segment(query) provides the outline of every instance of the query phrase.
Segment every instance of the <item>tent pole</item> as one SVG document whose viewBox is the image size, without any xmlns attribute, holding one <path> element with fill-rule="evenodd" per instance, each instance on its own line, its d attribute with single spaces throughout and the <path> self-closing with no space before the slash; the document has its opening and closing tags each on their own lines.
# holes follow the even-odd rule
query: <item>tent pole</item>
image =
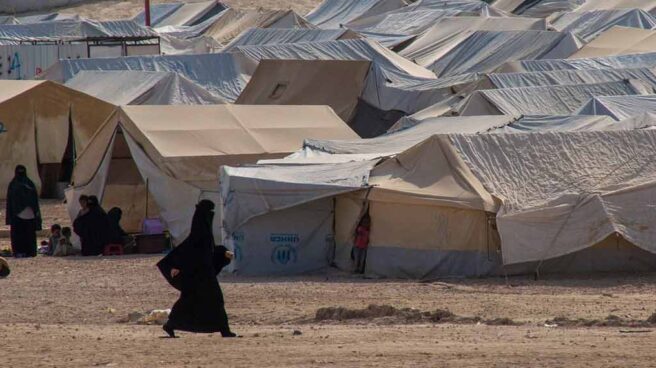
<svg viewBox="0 0 656 368">
<path fill-rule="evenodd" d="M 151 25 L 150 3 L 150 0 L 145 0 L 144 7 L 145 5 L 145 25 L 148 27 L 152 26 Z"/>
</svg>

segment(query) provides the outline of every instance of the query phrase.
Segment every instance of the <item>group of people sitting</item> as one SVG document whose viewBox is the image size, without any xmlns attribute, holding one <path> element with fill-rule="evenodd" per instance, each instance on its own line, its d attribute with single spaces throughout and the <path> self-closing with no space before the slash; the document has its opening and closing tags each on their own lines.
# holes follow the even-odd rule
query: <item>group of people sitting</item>
<svg viewBox="0 0 656 368">
<path fill-rule="evenodd" d="M 51 227 L 51 233 L 48 241 L 42 248 L 44 254 L 56 256 L 63 256 L 81 254 L 85 256 L 91 256 L 103 254 L 106 246 L 112 244 L 128 247 L 135 242 L 120 226 L 122 212 L 120 208 L 112 208 L 109 212 L 105 212 L 102 208 L 97 197 L 84 195 L 78 200 L 81 208 L 73 223 L 73 232 L 79 236 L 82 250 L 76 250 L 71 241 L 72 232 L 70 228 L 56 224 Z M 28 178 L 26 166 L 18 165 L 15 170 L 15 176 L 9 185 L 7 193 L 6 224 L 10 226 L 10 230 L 12 253 L 14 257 L 33 257 L 37 255 L 37 231 L 42 230 L 42 219 L 39 204 L 39 198 L 36 185 Z"/>
<path fill-rule="evenodd" d="M 120 227 L 120 222 L 122 215 L 122 209 L 115 207 L 106 212 L 102 209 L 96 196 L 90 196 L 82 195 L 79 200 L 81 208 L 73 223 L 74 232 L 79 236 L 81 245 L 81 254 L 84 256 L 91 256 L 103 254 L 105 247 L 111 244 L 120 245 L 125 248 L 130 245 L 135 241 Z"/>
</svg>

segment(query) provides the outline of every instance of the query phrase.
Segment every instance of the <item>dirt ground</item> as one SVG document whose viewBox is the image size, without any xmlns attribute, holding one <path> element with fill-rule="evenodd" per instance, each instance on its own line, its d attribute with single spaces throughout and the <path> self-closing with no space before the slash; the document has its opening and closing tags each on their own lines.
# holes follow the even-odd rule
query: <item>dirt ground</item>
<svg viewBox="0 0 656 368">
<path fill-rule="evenodd" d="M 153 267 L 160 256 L 132 256 L 128 257 L 10 259 L 13 267 L 11 276 L 0 281 L 0 348 L 3 366 L 12 367 L 262 367 L 499 367 L 520 366 L 545 367 L 653 367 L 656 356 L 656 326 L 569 327 L 546 321 L 557 317 L 605 321 L 610 314 L 624 320 L 645 321 L 656 309 L 656 275 L 600 275 L 584 278 L 533 281 L 527 278 L 474 280 L 455 280 L 429 283 L 389 280 L 367 280 L 333 271 L 305 277 L 245 279 L 230 275 L 220 278 L 233 328 L 244 337 L 237 339 L 223 339 L 216 335 L 180 333 L 180 339 L 163 339 L 161 328 L 123 322 L 129 313 L 169 308 L 178 296 Z M 315 318 L 317 310 L 324 307 L 365 308 L 370 305 L 386 305 L 423 311 L 448 310 L 457 315 L 485 320 L 504 318 L 506 326 L 491 326 L 484 322 L 450 323 L 407 320 L 393 316 L 375 318 L 366 314 L 357 319 L 319 321 Z"/>
</svg>

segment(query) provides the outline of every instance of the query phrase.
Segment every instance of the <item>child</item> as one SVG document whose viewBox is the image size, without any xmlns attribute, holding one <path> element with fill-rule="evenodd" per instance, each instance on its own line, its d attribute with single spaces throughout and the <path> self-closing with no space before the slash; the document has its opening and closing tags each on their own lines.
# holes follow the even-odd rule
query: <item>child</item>
<svg viewBox="0 0 656 368">
<path fill-rule="evenodd" d="M 64 227 L 61 231 L 62 236 L 59 240 L 59 243 L 53 255 L 61 257 L 66 256 L 74 255 L 77 253 L 72 244 L 70 238 L 72 236 L 72 232 L 70 227 Z"/>
<path fill-rule="evenodd" d="M 362 217 L 359 225 L 356 230 L 356 234 L 354 244 L 354 254 L 355 262 L 356 266 L 355 273 L 364 274 L 367 254 L 367 249 L 369 244 L 370 224 L 370 218 L 368 213 Z"/>
<path fill-rule="evenodd" d="M 49 238 L 48 245 L 48 250 L 47 255 L 48 255 L 52 256 L 55 252 L 59 244 L 62 237 L 61 233 L 62 229 L 60 225 L 59 224 L 55 224 L 51 226 L 51 234 Z"/>
</svg>

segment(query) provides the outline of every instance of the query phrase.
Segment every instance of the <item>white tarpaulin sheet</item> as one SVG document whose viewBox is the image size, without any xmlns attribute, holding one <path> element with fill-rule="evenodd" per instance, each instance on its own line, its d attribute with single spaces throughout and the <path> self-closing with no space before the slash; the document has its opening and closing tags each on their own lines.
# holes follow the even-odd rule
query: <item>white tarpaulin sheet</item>
<svg viewBox="0 0 656 368">
<path fill-rule="evenodd" d="M 613 69 L 622 69 L 652 67 L 656 67 L 656 52 L 652 53 L 635 54 L 593 58 L 580 59 L 526 60 L 514 62 L 510 62 L 500 68 L 498 72 L 539 72 L 559 70 Z"/>
<path fill-rule="evenodd" d="M 497 16 L 504 16 L 509 15 L 504 12 L 499 10 L 483 1 L 477 0 L 419 0 L 397 11 L 398 12 L 410 12 L 420 10 L 445 10 L 456 11 L 464 15 L 474 15 L 486 17 Z"/>
<path fill-rule="evenodd" d="M 419 143 L 433 135 L 460 133 L 467 134 L 480 133 L 502 127 L 513 122 L 516 118 L 509 116 L 476 116 L 474 117 L 453 117 L 431 118 L 418 122 L 415 126 L 376 138 L 353 140 L 306 140 L 302 151 L 294 155 L 297 157 L 310 155 L 314 152 L 321 152 L 333 154 L 369 154 L 392 155 L 399 153 Z"/>
<path fill-rule="evenodd" d="M 637 8 L 653 13 L 656 8 L 656 4 L 651 0 L 586 0 L 583 5 L 576 9 L 579 11 L 585 11 L 605 9 Z"/>
<path fill-rule="evenodd" d="M 579 6 L 585 2 L 585 0 L 524 0 L 522 5 L 517 6 L 513 12 L 516 14 L 520 14 L 527 17 L 538 17 L 545 18 L 554 13 L 559 12 L 575 10 Z"/>
<path fill-rule="evenodd" d="M 616 121 L 606 116 L 578 116 L 525 116 L 503 127 L 488 132 L 491 133 L 527 133 L 553 131 L 578 131 L 601 130 L 607 130 L 611 129 L 618 124 Z"/>
<path fill-rule="evenodd" d="M 457 16 L 459 17 L 449 17 L 440 19 L 436 24 L 415 39 L 411 44 L 399 51 L 399 54 L 423 66 L 429 66 L 476 31 L 508 31 L 531 30 L 546 30 L 546 25 L 543 19 L 521 18 L 485 17 Z"/>
<path fill-rule="evenodd" d="M 642 96 L 603 96 L 593 98 L 579 109 L 576 113 L 580 115 L 604 115 L 609 116 L 616 120 L 623 120 L 648 112 L 656 113 L 656 95 L 644 95 Z"/>
<path fill-rule="evenodd" d="M 44 79 L 66 82 L 82 70 L 92 71 L 136 71 L 175 72 L 206 88 L 209 92 L 227 102 L 235 101 L 247 83 L 250 76 L 255 70 L 256 64 L 236 54 L 220 53 L 218 54 L 196 55 L 144 56 L 115 58 L 84 59 L 70 60 L 61 60 L 42 75 Z"/>
<path fill-rule="evenodd" d="M 563 32 L 571 32 L 586 42 L 593 40 L 601 33 L 615 26 L 619 26 L 643 29 L 652 29 L 656 27 L 656 18 L 647 12 L 639 9 L 617 9 L 613 10 L 601 10 L 586 12 L 570 12 L 560 15 L 552 24 L 555 30 Z"/>
<path fill-rule="evenodd" d="M 39 41 L 68 41 L 104 38 L 156 38 L 158 34 L 129 20 L 109 21 L 105 21 L 101 22 L 89 20 L 83 21 L 57 21 L 36 23 L 32 24 L 4 25 L 0 25 L 0 41 L 20 42 Z"/>
<path fill-rule="evenodd" d="M 593 97 L 598 96 L 609 96 L 646 94 L 646 90 L 629 82 L 612 82 L 600 84 L 532 87 L 514 88 L 476 91 L 472 94 L 459 113 L 464 116 L 493 114 L 500 114 L 517 116 L 526 115 L 569 115 Z"/>
<path fill-rule="evenodd" d="M 467 39 L 460 43 L 428 67 L 440 77 L 451 76 L 475 72 L 490 72 L 507 61 L 543 58 L 552 55 L 556 57 L 567 57 L 579 49 L 575 45 L 563 46 L 567 43 L 568 35 L 563 33 L 543 31 L 477 31 L 470 35 Z"/>
<path fill-rule="evenodd" d="M 175 73 L 165 72 L 119 71 L 82 71 L 66 83 L 66 86 L 93 96 L 116 105 L 178 105 L 201 104 L 219 104 L 224 103 L 221 99 L 209 93 L 205 89 L 191 81 Z"/>
<path fill-rule="evenodd" d="M 349 32 L 345 29 L 328 30 L 318 29 L 300 29 L 252 28 L 243 32 L 226 46 L 222 51 L 228 51 L 237 46 L 261 45 L 294 43 L 307 42 L 313 42 L 332 41 L 344 38 L 356 38 L 357 36 Z"/>
<path fill-rule="evenodd" d="M 554 85 L 563 85 L 594 84 L 612 82 L 635 79 L 645 83 L 653 88 L 656 87 L 656 75 L 652 69 L 644 68 L 638 68 L 634 69 L 601 69 L 579 70 L 561 70 L 545 72 L 505 73 L 492 73 L 487 76 L 494 87 L 499 88 L 534 87 Z"/>
<path fill-rule="evenodd" d="M 341 193 L 350 192 L 367 186 L 369 174 L 377 161 L 346 162 L 348 163 L 290 166 L 269 165 L 246 167 L 235 167 L 223 166 L 220 174 L 221 192 L 224 209 L 223 215 L 227 232 L 235 231 L 250 219 L 271 212 L 293 207 L 303 203 L 307 203 L 322 198 L 331 197 Z"/>
<path fill-rule="evenodd" d="M 325 29 L 338 29 L 343 25 L 357 19 L 384 13 L 393 10 L 400 8 L 406 5 L 405 0 L 325 0 L 316 8 L 306 15 L 306 19 L 315 25 Z"/>
<path fill-rule="evenodd" d="M 501 239 L 504 264 L 512 264 L 541 261 L 573 253 L 590 247 L 600 242 L 613 233 L 619 234 L 635 245 L 652 253 L 656 253 L 656 229 L 652 225 L 656 219 L 656 213 L 653 209 L 656 203 L 656 131 L 648 130 L 562 133 L 466 135 L 451 136 L 451 140 L 469 167 L 490 193 L 503 202 L 497 217 L 497 224 Z"/>
</svg>

